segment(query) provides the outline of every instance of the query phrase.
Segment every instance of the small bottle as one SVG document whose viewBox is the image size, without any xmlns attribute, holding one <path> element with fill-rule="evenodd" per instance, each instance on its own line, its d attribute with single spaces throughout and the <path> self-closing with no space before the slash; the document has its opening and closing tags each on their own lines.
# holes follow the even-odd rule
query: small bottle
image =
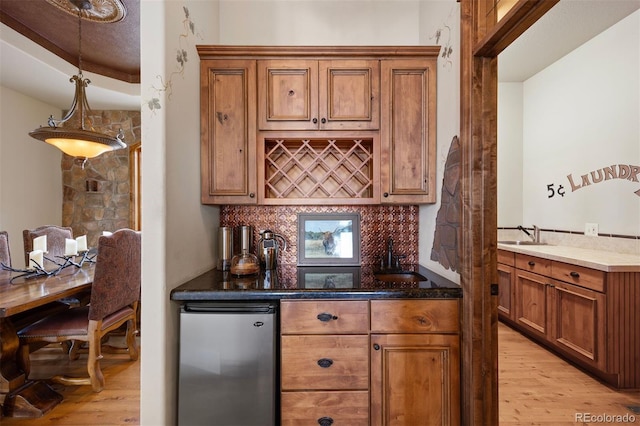
<svg viewBox="0 0 640 426">
<path fill-rule="evenodd" d="M 243 249 L 241 254 L 234 256 L 231 261 L 230 271 L 232 275 L 241 276 L 254 275 L 260 273 L 260 267 L 258 259 L 256 256 L 248 252 L 247 249 Z"/>
</svg>

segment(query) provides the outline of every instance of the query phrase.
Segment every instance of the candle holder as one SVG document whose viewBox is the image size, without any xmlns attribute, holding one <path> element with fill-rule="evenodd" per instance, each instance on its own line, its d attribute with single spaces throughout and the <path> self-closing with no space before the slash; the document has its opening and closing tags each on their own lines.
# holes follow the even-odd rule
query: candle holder
<svg viewBox="0 0 640 426">
<path fill-rule="evenodd" d="M 92 248 L 75 255 L 56 256 L 57 258 L 65 260 L 62 264 L 48 257 L 42 257 L 54 264 L 58 267 L 48 271 L 44 267 L 34 260 L 30 260 L 34 264 L 34 268 L 19 269 L 8 266 L 3 263 L 0 263 L 1 269 L 7 271 L 20 273 L 20 274 L 11 278 L 10 282 L 12 282 L 16 279 L 21 278 L 27 279 L 46 276 L 54 276 L 67 267 L 74 266 L 81 269 L 85 263 L 96 263 L 97 249 Z M 76 262 L 75 258 L 81 256 L 80 262 Z"/>
</svg>

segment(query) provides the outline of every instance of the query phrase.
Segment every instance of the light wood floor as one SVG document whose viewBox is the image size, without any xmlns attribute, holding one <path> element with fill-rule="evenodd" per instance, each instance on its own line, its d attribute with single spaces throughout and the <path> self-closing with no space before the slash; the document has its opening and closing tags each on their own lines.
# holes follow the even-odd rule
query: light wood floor
<svg viewBox="0 0 640 426">
<path fill-rule="evenodd" d="M 106 383 L 102 392 L 94 393 L 90 386 L 65 386 L 51 383 L 51 387 L 63 395 L 64 400 L 43 417 L 36 419 L 2 418 L 0 422 L 1 426 L 39 426 L 44 425 L 91 426 L 140 425 L 139 402 L 140 360 L 132 362 L 127 354 L 105 354 L 100 364 Z M 77 361 L 71 361 L 63 353 L 58 345 L 50 345 L 31 354 L 32 371 L 29 377 L 35 379 L 45 379 L 56 374 L 62 374 L 74 377 L 87 377 L 86 363 L 87 355 L 81 355 Z M 125 347 L 122 336 L 115 336 L 108 343 L 118 347 Z"/>
<path fill-rule="evenodd" d="M 499 368 L 499 419 L 501 425 L 551 425 L 556 426 L 582 424 L 625 424 L 613 422 L 591 423 L 576 420 L 576 413 L 588 413 L 593 416 L 604 415 L 635 415 L 635 425 L 640 424 L 640 412 L 631 411 L 630 406 L 640 409 L 640 392 L 621 392 L 613 390 L 563 360 L 502 323 L 499 323 L 498 332 Z"/>
<path fill-rule="evenodd" d="M 640 424 L 640 413 L 634 413 L 627 406 L 640 407 L 640 392 L 615 392 L 500 322 L 498 329 L 499 343 L 499 416 L 501 425 L 529 425 L 558 426 L 590 423 L 576 421 L 576 413 L 589 413 L 594 416 L 606 414 L 611 415 L 635 414 L 636 425 Z M 93 393 L 89 386 L 68 386 L 53 385 L 64 397 L 64 401 L 42 418 L 29 420 L 4 418 L 0 419 L 1 426 L 82 425 L 110 426 L 115 425 L 139 425 L 139 392 L 140 362 L 129 362 L 127 355 L 106 355 L 102 362 L 106 380 L 106 387 L 100 394 Z M 86 357 L 74 362 L 68 361 L 57 348 L 50 347 L 33 353 L 33 378 L 44 378 L 50 376 L 52 367 L 67 374 L 83 375 Z"/>
</svg>

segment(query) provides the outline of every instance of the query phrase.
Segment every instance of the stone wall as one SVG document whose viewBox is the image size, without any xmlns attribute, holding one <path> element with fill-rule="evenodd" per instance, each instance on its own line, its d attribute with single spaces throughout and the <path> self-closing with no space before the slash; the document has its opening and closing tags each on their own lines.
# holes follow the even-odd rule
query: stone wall
<svg viewBox="0 0 640 426">
<path fill-rule="evenodd" d="M 63 153 L 62 166 L 63 190 L 63 205 L 62 224 L 73 228 L 74 236 L 87 235 L 89 247 L 96 247 L 98 238 L 104 230 L 113 232 L 118 229 L 132 227 L 129 163 L 129 148 L 106 153 L 86 161 L 84 166 L 73 158 Z M 96 131 L 114 135 L 122 127 L 126 144 L 131 146 L 141 141 L 141 117 L 139 111 L 93 111 L 91 118 Z"/>
</svg>

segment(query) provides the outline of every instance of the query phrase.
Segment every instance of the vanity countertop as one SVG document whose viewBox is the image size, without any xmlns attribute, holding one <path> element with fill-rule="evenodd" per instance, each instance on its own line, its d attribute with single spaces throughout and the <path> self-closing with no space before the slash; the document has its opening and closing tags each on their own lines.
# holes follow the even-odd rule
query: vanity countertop
<svg viewBox="0 0 640 426">
<path fill-rule="evenodd" d="M 419 265 L 411 265 L 403 268 L 404 271 L 414 271 L 424 276 L 427 280 L 411 282 L 396 282 L 382 281 L 375 277 L 375 270 L 369 266 L 352 267 L 346 266 L 338 266 L 298 267 L 294 265 L 279 265 L 274 271 L 263 271 L 257 276 L 239 278 L 228 272 L 212 269 L 179 286 L 171 291 L 171 299 L 178 302 L 200 301 L 239 300 L 320 299 L 357 299 L 402 298 L 445 299 L 462 298 L 462 290 L 459 285 Z"/>
<path fill-rule="evenodd" d="M 524 245 L 506 244 L 498 242 L 498 249 L 529 255 L 590 268 L 606 272 L 640 272 L 640 255 L 626 254 L 599 250 L 556 245 Z"/>
</svg>

